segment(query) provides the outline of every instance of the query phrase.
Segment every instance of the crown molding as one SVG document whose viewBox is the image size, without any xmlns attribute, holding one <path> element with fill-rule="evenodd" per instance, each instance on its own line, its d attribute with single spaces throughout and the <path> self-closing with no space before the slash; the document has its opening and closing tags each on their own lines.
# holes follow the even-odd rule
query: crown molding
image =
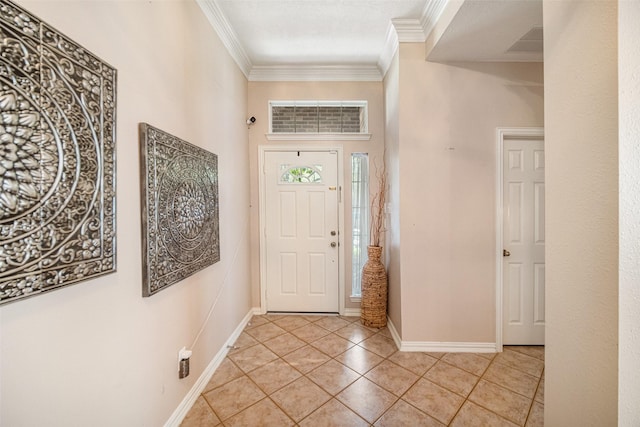
<svg viewBox="0 0 640 427">
<path fill-rule="evenodd" d="M 392 19 L 391 23 L 397 34 L 398 42 L 424 42 L 433 30 L 436 22 L 437 22 L 449 0 L 426 0 L 420 19 L 410 18 L 404 18 Z"/>
<path fill-rule="evenodd" d="M 427 0 L 420 19 L 423 30 L 425 36 L 425 40 L 429 37 L 434 28 L 449 0 Z"/>
<path fill-rule="evenodd" d="M 395 28 L 399 42 L 424 42 L 426 38 L 423 27 L 422 26 L 421 19 L 407 18 L 403 18 L 401 19 L 392 19 L 391 22 Z"/>
<path fill-rule="evenodd" d="M 385 44 L 378 60 L 378 67 L 383 77 L 385 76 L 398 49 L 399 43 L 404 42 L 425 42 L 433 30 L 443 11 L 449 0 L 426 0 L 420 19 L 393 19 L 388 26 L 386 40 Z"/>
<path fill-rule="evenodd" d="M 218 35 L 223 44 L 242 72 L 248 78 L 252 67 L 252 63 L 243 47 L 239 41 L 238 37 L 215 0 L 196 0 L 199 6 L 210 23 Z"/>
<path fill-rule="evenodd" d="M 378 67 L 382 76 L 386 76 L 392 61 L 398 49 L 399 45 L 399 41 L 397 32 L 395 26 L 390 22 L 387 31 L 386 39 L 385 44 L 378 60 Z"/>
<path fill-rule="evenodd" d="M 253 66 L 248 76 L 248 81 L 382 81 L 382 76 L 377 66 L 373 65 L 364 65 L 344 66 L 340 65 L 318 66 L 295 65 L 285 66 L 276 65 L 272 66 Z"/>
<path fill-rule="evenodd" d="M 338 65 L 318 66 L 296 65 L 254 66 L 216 0 L 195 0 L 216 32 L 223 44 L 242 72 L 249 81 L 382 81 L 401 42 L 424 42 L 433 30 L 445 7 L 450 0 L 426 0 L 420 19 L 410 18 L 392 19 L 388 27 L 385 44 L 376 65 L 358 65 L 346 66 Z"/>
</svg>

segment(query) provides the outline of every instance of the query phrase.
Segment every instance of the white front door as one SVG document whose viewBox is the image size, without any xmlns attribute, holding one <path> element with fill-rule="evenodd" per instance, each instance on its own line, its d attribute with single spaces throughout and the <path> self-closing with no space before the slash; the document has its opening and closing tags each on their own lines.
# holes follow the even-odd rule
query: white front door
<svg viewBox="0 0 640 427">
<path fill-rule="evenodd" d="M 268 311 L 293 312 L 339 312 L 338 245 L 338 154 L 334 151 L 265 151 L 264 156 L 265 207 L 264 211 L 266 264 L 266 307 Z"/>
<path fill-rule="evenodd" d="M 545 328 L 545 218 L 544 143 L 543 139 L 513 139 L 505 138 L 503 148 L 503 319 L 503 344 L 508 345 L 543 345 Z"/>
</svg>

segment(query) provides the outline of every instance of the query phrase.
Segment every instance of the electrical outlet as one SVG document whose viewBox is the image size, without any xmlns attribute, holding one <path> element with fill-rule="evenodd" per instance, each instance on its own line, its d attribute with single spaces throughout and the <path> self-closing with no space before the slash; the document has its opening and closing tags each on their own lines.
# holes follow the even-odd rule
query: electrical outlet
<svg viewBox="0 0 640 427">
<path fill-rule="evenodd" d="M 189 361 L 192 354 L 192 350 L 187 350 L 185 346 L 178 352 L 179 370 L 179 379 L 186 378 L 189 374 Z"/>
</svg>

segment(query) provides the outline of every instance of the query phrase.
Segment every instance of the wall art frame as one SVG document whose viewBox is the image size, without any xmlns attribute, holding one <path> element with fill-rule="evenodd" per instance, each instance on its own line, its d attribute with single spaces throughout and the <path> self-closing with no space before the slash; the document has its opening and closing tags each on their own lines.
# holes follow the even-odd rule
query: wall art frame
<svg viewBox="0 0 640 427">
<path fill-rule="evenodd" d="M 116 89 L 117 71 L 83 47 L 21 7 L 7 0 L 0 0 L 0 305 L 21 300 L 116 271 Z"/>
<path fill-rule="evenodd" d="M 139 126 L 140 147 L 141 195 L 143 280 L 142 297 L 148 297 L 188 277 L 198 271 L 220 260 L 218 186 L 218 160 L 217 155 L 187 142 L 148 124 L 142 122 Z"/>
</svg>

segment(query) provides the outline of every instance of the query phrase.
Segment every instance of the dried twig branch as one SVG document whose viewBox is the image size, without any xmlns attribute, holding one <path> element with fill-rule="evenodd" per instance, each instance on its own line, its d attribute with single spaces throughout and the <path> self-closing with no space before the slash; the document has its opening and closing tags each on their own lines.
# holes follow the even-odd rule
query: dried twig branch
<svg viewBox="0 0 640 427">
<path fill-rule="evenodd" d="M 386 201 L 387 181 L 386 166 L 384 156 L 383 157 L 382 166 L 380 169 L 374 159 L 375 174 L 378 185 L 378 189 L 371 201 L 370 239 L 371 246 L 380 246 L 381 238 L 382 234 L 386 231 L 385 224 L 385 207 Z"/>
</svg>

